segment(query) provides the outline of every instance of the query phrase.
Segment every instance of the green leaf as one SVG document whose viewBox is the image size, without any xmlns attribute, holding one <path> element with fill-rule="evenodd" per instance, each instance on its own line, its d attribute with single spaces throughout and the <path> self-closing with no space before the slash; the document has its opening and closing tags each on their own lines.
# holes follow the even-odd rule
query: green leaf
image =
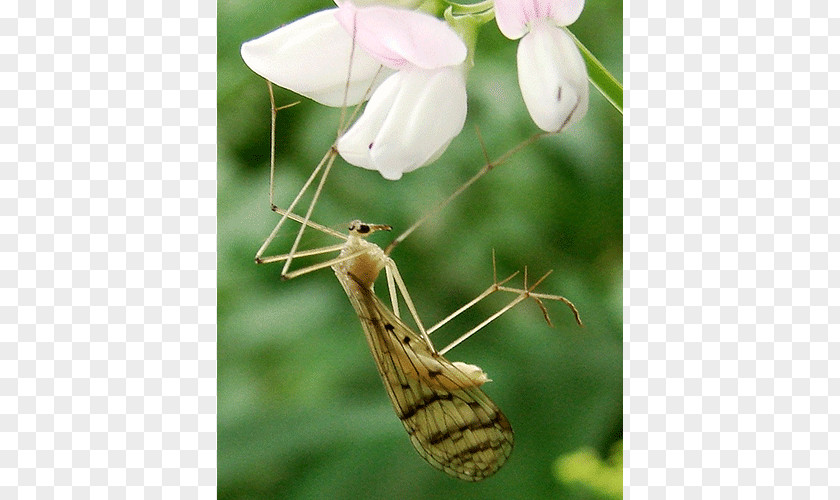
<svg viewBox="0 0 840 500">
<path fill-rule="evenodd" d="M 590 81 L 619 112 L 623 114 L 623 88 L 621 84 L 587 48 L 574 34 L 569 31 L 570 34 L 583 55 Z"/>
</svg>

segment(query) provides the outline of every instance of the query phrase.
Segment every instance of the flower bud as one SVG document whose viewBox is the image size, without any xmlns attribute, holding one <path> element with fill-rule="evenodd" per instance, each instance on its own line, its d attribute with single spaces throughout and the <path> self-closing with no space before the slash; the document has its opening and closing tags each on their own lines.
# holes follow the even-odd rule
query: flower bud
<svg viewBox="0 0 840 500">
<path fill-rule="evenodd" d="M 521 92 L 527 108 L 535 124 L 544 131 L 556 132 L 577 121 L 585 115 L 588 108 L 588 98 L 589 88 L 586 67 L 582 57 L 571 36 L 562 28 L 554 26 L 547 19 L 534 22 L 529 33 L 522 38 L 518 46 L 517 57 L 518 76 Z"/>
</svg>

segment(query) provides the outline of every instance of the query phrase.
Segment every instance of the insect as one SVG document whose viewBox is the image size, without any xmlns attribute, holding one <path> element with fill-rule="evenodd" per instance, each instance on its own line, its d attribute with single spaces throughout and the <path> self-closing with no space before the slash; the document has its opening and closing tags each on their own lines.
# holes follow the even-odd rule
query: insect
<svg viewBox="0 0 840 500">
<path fill-rule="evenodd" d="M 347 235 L 312 221 L 310 217 L 335 156 L 334 149 L 327 154 L 287 209 L 278 208 L 273 202 L 274 161 L 272 147 L 271 206 L 282 217 L 254 257 L 258 264 L 285 261 L 281 276 L 287 280 L 330 266 L 346 293 L 360 321 L 376 365 L 397 415 L 408 433 L 413 446 L 429 464 L 453 477 L 468 481 L 479 481 L 495 473 L 507 460 L 513 448 L 513 430 L 507 418 L 480 387 L 490 379 L 478 366 L 447 359 L 444 354 L 509 309 L 529 298 L 539 304 L 547 321 L 548 314 L 542 300 L 560 301 L 570 307 L 579 324 L 580 316 L 574 305 L 564 297 L 534 292 L 534 288 L 546 278 L 547 274 L 529 286 L 526 269 L 523 289 L 505 286 L 518 272 L 500 281 L 496 279 L 495 255 L 493 259 L 493 284 L 477 297 L 428 330 L 424 327 L 395 262 L 389 256 L 391 249 L 417 227 L 417 222 L 384 249 L 365 239 L 376 231 L 391 230 L 391 226 L 351 221 Z M 499 291 L 517 294 L 510 302 L 484 321 L 438 352 L 428 335 L 488 295 Z M 289 218 L 302 225 L 289 252 L 281 255 L 263 256 L 283 223 Z M 342 243 L 306 250 L 297 250 L 306 227 L 340 238 Z M 319 171 L 321 176 L 305 216 L 296 215 L 293 210 L 305 192 L 318 177 Z M 301 269 L 289 270 L 294 258 L 331 254 L 335 256 Z M 390 307 L 374 293 L 374 284 L 384 268 L 389 291 Z M 417 329 L 412 328 L 401 319 L 399 308 L 401 296 Z M 272 94 L 272 145 L 277 110 Z"/>
<path fill-rule="evenodd" d="M 298 256 L 340 251 L 338 257 L 286 274 L 288 278 L 331 266 L 346 293 L 361 323 L 377 367 L 398 417 L 408 433 L 414 447 L 428 463 L 454 477 L 469 481 L 478 481 L 495 473 L 507 459 L 513 447 L 513 431 L 506 417 L 479 387 L 489 380 L 479 367 L 461 362 L 450 362 L 443 354 L 493 319 L 527 298 L 535 299 L 545 311 L 541 299 L 558 300 L 568 304 L 579 321 L 579 316 L 573 304 L 562 297 L 532 292 L 542 279 L 530 288 L 518 289 L 503 285 L 517 273 L 500 282 L 496 280 L 483 294 L 434 327 L 432 331 L 483 298 L 496 291 L 517 292 L 517 297 L 501 310 L 441 351 L 436 350 L 419 318 L 394 261 L 379 246 L 364 239 L 377 230 L 391 230 L 390 226 L 369 224 L 357 220 L 350 223 L 348 234 L 344 244 L 299 252 Z M 383 268 L 387 275 L 392 304 L 390 308 L 374 294 L 374 284 Z M 399 318 L 396 291 L 400 292 L 419 330 L 415 331 Z M 291 254 L 266 258 L 256 257 L 259 263 L 290 260 Z M 290 213 L 288 217 L 303 222 L 302 218 Z"/>
</svg>

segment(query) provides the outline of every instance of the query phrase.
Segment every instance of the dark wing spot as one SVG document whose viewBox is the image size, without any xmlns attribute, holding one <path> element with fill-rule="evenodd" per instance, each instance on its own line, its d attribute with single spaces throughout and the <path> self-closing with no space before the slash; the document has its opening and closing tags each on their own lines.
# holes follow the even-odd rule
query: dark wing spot
<svg viewBox="0 0 840 500">
<path fill-rule="evenodd" d="M 406 336 L 402 340 L 405 345 L 411 344 L 410 343 L 410 337 Z"/>
<path fill-rule="evenodd" d="M 486 442 L 479 442 L 449 457 L 451 462 L 462 464 L 472 459 L 472 456 L 482 451 L 500 449 L 502 445 L 497 442 L 488 441 Z"/>
<path fill-rule="evenodd" d="M 559 87 L 558 89 L 557 96 L 557 100 L 560 101 L 562 100 L 562 87 Z"/>
<path fill-rule="evenodd" d="M 417 414 L 417 412 L 438 401 L 451 401 L 454 396 L 450 393 L 434 393 L 426 397 L 418 399 L 414 404 L 408 404 L 403 413 L 397 416 L 402 420 L 405 420 L 411 418 Z"/>
<path fill-rule="evenodd" d="M 475 431 L 492 428 L 496 427 L 497 422 L 495 418 L 494 418 L 489 421 L 483 422 L 472 422 L 461 425 L 455 428 L 445 428 L 436 432 L 429 434 L 427 441 L 430 445 L 435 445 L 447 440 L 457 441 L 463 438 L 467 431 Z"/>
<path fill-rule="evenodd" d="M 476 411 L 483 408 L 481 404 L 477 401 L 472 400 L 474 401 L 467 401 L 467 403 L 468 407 L 475 411 Z"/>
</svg>

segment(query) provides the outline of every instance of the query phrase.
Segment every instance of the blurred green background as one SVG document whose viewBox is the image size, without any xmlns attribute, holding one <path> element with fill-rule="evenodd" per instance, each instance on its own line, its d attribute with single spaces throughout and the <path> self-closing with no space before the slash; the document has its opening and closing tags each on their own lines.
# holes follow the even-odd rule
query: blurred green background
<svg viewBox="0 0 840 500">
<path fill-rule="evenodd" d="M 266 83 L 244 65 L 239 54 L 240 44 L 314 11 L 334 5 L 328 1 L 221 1 L 218 3 L 218 498 L 566 498 L 605 498 L 603 492 L 557 478 L 557 458 L 588 447 L 605 458 L 622 434 L 622 118 L 592 86 L 589 112 L 581 122 L 559 136 L 542 139 L 487 175 L 432 221 L 413 234 L 392 253 L 427 327 L 482 292 L 492 281 L 491 249 L 495 249 L 501 277 L 527 266 L 532 277 L 554 270 L 539 291 L 564 295 L 577 304 L 586 327 L 580 328 L 563 304 L 547 304 L 555 327 L 548 327 L 534 302 L 520 305 L 453 350 L 447 358 L 480 365 L 493 380 L 484 389 L 510 419 L 517 439 L 511 459 L 496 475 L 480 483 L 459 482 L 430 467 L 414 451 L 388 400 L 354 312 L 330 269 L 283 282 L 279 278 L 281 264 L 255 266 L 252 257 L 279 217 L 269 210 L 268 190 L 270 113 Z M 474 67 L 468 77 L 469 108 L 466 126 L 441 159 L 394 182 L 337 160 L 313 219 L 342 231 L 352 218 L 393 225 L 395 234 L 379 233 L 371 239 L 383 246 L 482 167 L 484 157 L 474 129 L 479 128 L 492 159 L 536 132 L 520 97 L 515 69 L 516 43 L 503 38 L 493 22 L 481 30 Z M 340 111 L 305 101 L 278 115 L 278 205 L 288 204 L 335 137 Z M 571 30 L 618 78 L 622 73 L 621 2 L 590 0 Z M 496 310 L 510 297 L 494 297 L 475 307 L 432 336 L 439 349 Z M 288 223 L 270 254 L 287 250 L 297 225 Z M 301 98 L 280 88 L 275 93 L 279 106 Z M 309 232 L 303 244 L 313 246 L 336 242 Z M 388 291 L 383 279 L 377 289 L 381 297 Z"/>
</svg>

